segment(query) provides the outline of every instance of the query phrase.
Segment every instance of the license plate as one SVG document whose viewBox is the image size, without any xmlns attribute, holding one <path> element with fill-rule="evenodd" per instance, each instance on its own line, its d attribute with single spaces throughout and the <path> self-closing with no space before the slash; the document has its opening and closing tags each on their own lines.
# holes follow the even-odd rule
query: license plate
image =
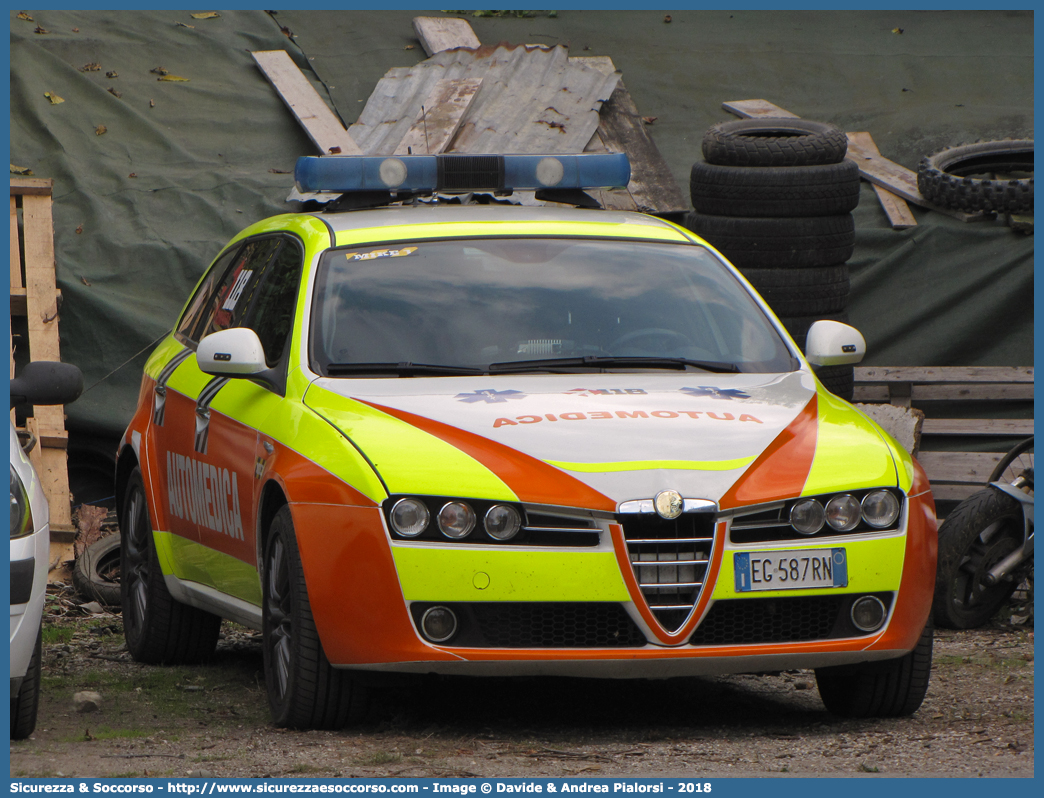
<svg viewBox="0 0 1044 798">
<path fill-rule="evenodd" d="M 737 592 L 847 586 L 847 559 L 845 548 L 827 549 L 745 552 L 734 554 L 735 583 Z"/>
</svg>

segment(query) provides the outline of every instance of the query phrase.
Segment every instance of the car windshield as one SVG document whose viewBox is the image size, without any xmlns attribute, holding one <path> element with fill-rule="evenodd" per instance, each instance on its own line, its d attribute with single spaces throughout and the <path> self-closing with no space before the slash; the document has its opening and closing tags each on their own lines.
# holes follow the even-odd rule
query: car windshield
<svg viewBox="0 0 1044 798">
<path fill-rule="evenodd" d="M 795 370 L 799 365 L 757 304 L 729 271 L 709 252 L 698 245 L 622 240 L 527 237 L 431 241 L 330 250 L 322 258 L 313 307 L 311 358 L 318 373 L 368 376 L 370 372 L 404 376 L 468 369 L 486 371 L 704 367 L 719 371 L 782 372 Z"/>
</svg>

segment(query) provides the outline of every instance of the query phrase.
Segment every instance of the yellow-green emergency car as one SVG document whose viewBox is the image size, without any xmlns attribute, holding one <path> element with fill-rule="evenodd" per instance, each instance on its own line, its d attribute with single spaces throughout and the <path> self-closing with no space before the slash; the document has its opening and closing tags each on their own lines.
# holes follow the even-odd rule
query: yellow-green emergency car
<svg viewBox="0 0 1044 798">
<path fill-rule="evenodd" d="M 865 349 L 859 332 L 833 321 L 815 322 L 803 354 L 742 276 L 708 245 L 677 225 L 642 214 L 504 203 L 497 197 L 522 187 L 552 199 L 575 199 L 581 188 L 627 184 L 624 156 L 409 156 L 303 159 L 296 170 L 299 190 L 339 198 L 320 211 L 277 216 L 247 227 L 215 257 L 172 330 L 147 361 L 136 412 L 121 444 L 117 469 L 126 642 L 136 660 L 154 663 L 193 662 L 214 652 L 221 617 L 263 630 L 265 678 L 275 723 L 296 727 L 337 727 L 360 715 L 373 695 L 360 671 L 493 675 L 540 674 L 641 678 L 814 667 L 826 708 L 844 715 L 885 716 L 915 712 L 927 689 L 932 645 L 929 616 L 935 572 L 936 522 L 929 484 L 917 463 L 869 418 L 822 388 L 811 366 L 856 363 Z M 487 191 L 445 203 L 427 195 Z"/>
</svg>

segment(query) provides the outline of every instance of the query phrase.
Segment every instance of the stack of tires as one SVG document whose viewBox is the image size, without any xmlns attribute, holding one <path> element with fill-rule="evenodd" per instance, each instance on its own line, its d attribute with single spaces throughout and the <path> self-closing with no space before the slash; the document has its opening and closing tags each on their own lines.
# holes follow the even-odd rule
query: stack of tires
<svg viewBox="0 0 1044 798">
<path fill-rule="evenodd" d="M 859 202 L 860 182 L 857 164 L 845 160 L 848 140 L 843 131 L 829 124 L 793 118 L 762 118 L 721 123 L 708 130 L 703 139 L 703 159 L 692 166 L 690 189 L 694 211 L 686 216 L 685 226 L 715 247 L 742 272 L 778 316 L 803 351 L 808 328 L 818 319 L 848 320 L 849 274 L 847 263 L 853 252 L 855 236 L 852 212 Z M 852 366 L 826 366 L 816 371 L 827 389 L 849 400 L 852 396 L 853 372 Z"/>
</svg>

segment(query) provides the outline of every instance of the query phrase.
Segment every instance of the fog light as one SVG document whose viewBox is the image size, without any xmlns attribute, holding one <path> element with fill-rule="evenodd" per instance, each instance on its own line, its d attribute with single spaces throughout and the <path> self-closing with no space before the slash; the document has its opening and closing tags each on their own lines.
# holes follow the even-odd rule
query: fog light
<svg viewBox="0 0 1044 798">
<path fill-rule="evenodd" d="M 509 505 L 495 505 L 486 512 L 484 523 L 487 533 L 496 540 L 506 541 L 514 537 L 521 528 L 521 521 L 518 511 Z"/>
<path fill-rule="evenodd" d="M 884 528 L 892 525 L 898 517 L 900 509 L 899 501 L 892 492 L 881 490 L 867 494 L 862 501 L 862 511 L 863 519 L 871 526 L 878 528 Z"/>
<path fill-rule="evenodd" d="M 858 525 L 862 516 L 860 502 L 854 497 L 848 494 L 844 494 L 833 497 L 828 503 L 825 508 L 826 521 L 835 530 L 844 532 L 854 530 Z"/>
<path fill-rule="evenodd" d="M 850 615 L 853 625 L 858 629 L 864 632 L 873 632 L 880 628 L 886 619 L 887 611 L 882 601 L 875 596 L 865 596 L 858 599 L 853 603 Z"/>
<path fill-rule="evenodd" d="M 427 507 L 421 502 L 415 499 L 407 498 L 398 500 L 390 512 L 390 519 L 393 530 L 404 537 L 415 537 L 423 532 L 427 526 L 430 517 Z"/>
<path fill-rule="evenodd" d="M 825 520 L 825 514 L 822 505 L 813 498 L 796 502 L 790 510 L 789 521 L 796 531 L 804 535 L 813 535 L 821 529 Z"/>
<path fill-rule="evenodd" d="M 438 517 L 438 525 L 443 534 L 449 538 L 458 539 L 466 537 L 474 528 L 476 520 L 475 514 L 470 506 L 462 502 L 447 502 L 440 511 Z"/>
<path fill-rule="evenodd" d="M 435 606 L 425 611 L 421 620 L 421 630 L 425 637 L 432 642 L 437 643 L 446 642 L 454 636 L 459 626 L 455 614 L 451 609 L 441 606 Z"/>
</svg>

